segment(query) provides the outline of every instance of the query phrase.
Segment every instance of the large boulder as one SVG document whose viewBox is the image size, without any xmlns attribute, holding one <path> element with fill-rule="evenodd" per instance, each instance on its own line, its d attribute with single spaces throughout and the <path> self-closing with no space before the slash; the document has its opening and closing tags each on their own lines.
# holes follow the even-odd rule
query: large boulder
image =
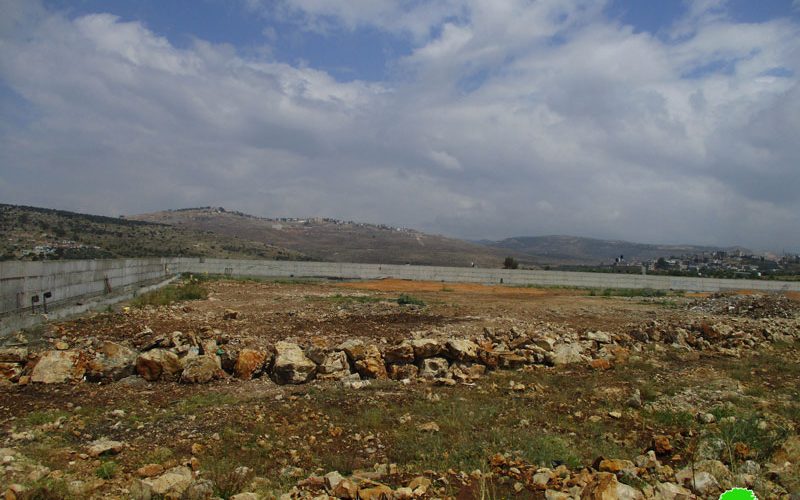
<svg viewBox="0 0 800 500">
<path fill-rule="evenodd" d="M 376 356 L 372 356 L 356 361 L 355 364 L 356 371 L 365 378 L 384 379 L 388 378 L 387 370 L 382 358 L 381 358 L 379 354 Z"/>
<path fill-rule="evenodd" d="M 479 346 L 473 342 L 463 339 L 449 339 L 446 343 L 447 353 L 451 360 L 462 362 L 472 362 L 478 360 L 478 354 Z"/>
<path fill-rule="evenodd" d="M 619 482 L 614 474 L 606 472 L 600 472 L 595 475 L 592 481 L 585 486 L 581 494 L 581 499 L 596 500 L 643 500 L 644 496 L 640 491 L 628 485 Z"/>
<path fill-rule="evenodd" d="M 131 489 L 131 498 L 138 500 L 149 500 L 153 498 L 181 498 L 183 494 L 192 482 L 194 478 L 192 470 L 185 466 L 178 466 L 169 470 L 155 478 L 136 480 Z"/>
<path fill-rule="evenodd" d="M 363 341 L 356 339 L 349 339 L 338 346 L 336 350 L 344 351 L 351 363 L 355 364 L 356 361 L 363 359 L 368 355 L 367 351 L 370 347 L 377 349 L 375 346 L 365 344 Z"/>
<path fill-rule="evenodd" d="M 260 373 L 265 366 L 267 359 L 267 351 L 259 350 L 248 348 L 240 350 L 234 369 L 234 376 L 240 379 L 249 380 Z"/>
<path fill-rule="evenodd" d="M 466 382 L 477 379 L 484 375 L 486 371 L 486 366 L 476 363 L 454 363 L 450 368 L 450 374 L 454 379 Z"/>
<path fill-rule="evenodd" d="M 281 341 L 275 344 L 275 359 L 273 367 L 273 376 L 275 381 L 280 384 L 302 384 L 312 379 L 316 373 L 317 366 L 312 360 L 305 356 L 302 349 L 297 344 Z"/>
<path fill-rule="evenodd" d="M 679 485 L 672 483 L 662 483 L 660 482 L 655 485 L 653 500 L 677 500 L 688 499 L 692 497 L 691 491 Z"/>
<path fill-rule="evenodd" d="M 39 383 L 57 383 L 76 382 L 82 379 L 86 370 L 86 362 L 83 353 L 75 350 L 66 350 L 62 351 L 48 351 L 44 353 L 34 367 L 31 373 L 31 381 Z"/>
<path fill-rule="evenodd" d="M 350 369 L 347 357 L 344 351 L 334 351 L 325 355 L 318 367 L 318 378 L 323 379 L 337 380 L 350 374 Z"/>
<path fill-rule="evenodd" d="M 373 344 L 366 344 L 360 340 L 352 339 L 341 344 L 338 349 L 345 352 L 350 362 L 354 367 L 358 373 L 367 378 L 374 378 L 383 379 L 388 378 L 385 365 L 379 349 Z"/>
<path fill-rule="evenodd" d="M 414 356 L 418 362 L 427 358 L 438 357 L 443 351 L 443 347 L 440 342 L 434 339 L 415 339 L 410 341 L 410 342 L 414 351 Z"/>
<path fill-rule="evenodd" d="M 165 349 L 153 349 L 139 355 L 136 361 L 136 370 L 139 375 L 146 380 L 150 381 L 165 380 L 174 380 L 178 378 L 183 368 L 179 357 L 174 353 Z"/>
<path fill-rule="evenodd" d="M 224 374 L 219 367 L 216 356 L 201 355 L 192 358 L 186 362 L 184 369 L 181 375 L 181 382 L 186 383 L 206 383 L 219 378 Z"/>
<path fill-rule="evenodd" d="M 404 342 L 385 348 L 382 356 L 387 364 L 408 364 L 413 363 L 415 358 L 413 346 L 407 342 Z"/>
<path fill-rule="evenodd" d="M 86 375 L 87 379 L 91 381 L 116 381 L 134 374 L 136 360 L 137 356 L 137 352 L 121 344 L 105 341 L 101 346 L 95 356 L 88 363 Z"/>
<path fill-rule="evenodd" d="M 528 364 L 528 358 L 520 354 L 513 352 L 506 351 L 502 351 L 497 353 L 498 359 L 498 364 L 500 368 L 507 369 L 516 369 Z"/>
<path fill-rule="evenodd" d="M 415 365 L 411 364 L 396 364 L 392 365 L 389 365 L 388 374 L 389 378 L 393 380 L 397 380 L 410 379 L 416 378 L 419 372 L 419 368 Z"/>
<path fill-rule="evenodd" d="M 431 379 L 447 377 L 449 373 L 449 364 L 447 360 L 443 358 L 436 357 L 423 360 L 420 367 L 419 376 L 425 378 Z"/>
<path fill-rule="evenodd" d="M 569 344 L 565 343 L 561 343 L 554 346 L 552 350 L 546 354 L 546 360 L 550 365 L 559 366 L 576 363 L 584 361 L 583 353 L 584 349 L 580 344 L 574 343 Z"/>
</svg>

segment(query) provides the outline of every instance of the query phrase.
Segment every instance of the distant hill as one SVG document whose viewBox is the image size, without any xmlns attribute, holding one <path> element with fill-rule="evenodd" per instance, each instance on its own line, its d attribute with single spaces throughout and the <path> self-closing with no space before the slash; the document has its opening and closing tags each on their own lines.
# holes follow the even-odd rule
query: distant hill
<svg viewBox="0 0 800 500">
<path fill-rule="evenodd" d="M 482 267 L 500 267 L 508 251 L 492 248 L 460 240 L 423 233 L 415 230 L 324 218 L 296 219 L 275 219 L 258 217 L 220 208 L 203 207 L 159 212 L 133 216 L 129 219 L 170 225 L 174 227 L 199 231 L 209 231 L 215 234 L 270 244 L 295 250 L 315 260 L 341 262 L 467 266 L 473 263 Z"/>
<path fill-rule="evenodd" d="M 496 241 L 469 242 L 409 229 L 324 218 L 264 218 L 214 207 L 180 209 L 116 218 L 42 208 L 0 204 L 0 260 L 21 259 L 25 260 L 167 256 L 203 256 L 207 257 L 405 264 L 458 266 L 501 267 L 505 256 L 512 256 L 525 267 L 537 267 L 546 265 L 591 266 L 611 262 L 622 254 L 629 261 L 735 249 L 685 245 L 656 245 L 568 236 L 517 237 Z"/>
<path fill-rule="evenodd" d="M 292 260 L 306 259 L 301 253 L 261 242 L 256 242 L 228 235 L 213 234 L 188 228 L 148 222 L 78 213 L 44 208 L 0 204 L 0 258 L 4 260 L 23 260 L 132 257 L 197 256 L 228 258 L 254 258 Z"/>
<path fill-rule="evenodd" d="M 536 236 L 534 237 L 517 237 L 496 241 L 483 240 L 480 243 L 489 247 L 525 255 L 522 260 L 527 259 L 543 264 L 596 265 L 600 263 L 609 263 L 621 255 L 628 261 L 642 261 L 656 259 L 660 257 L 679 256 L 685 254 L 698 254 L 720 250 L 738 250 L 739 248 L 724 248 L 688 245 L 661 245 L 637 243 L 615 240 L 607 240 L 569 236 Z"/>
</svg>

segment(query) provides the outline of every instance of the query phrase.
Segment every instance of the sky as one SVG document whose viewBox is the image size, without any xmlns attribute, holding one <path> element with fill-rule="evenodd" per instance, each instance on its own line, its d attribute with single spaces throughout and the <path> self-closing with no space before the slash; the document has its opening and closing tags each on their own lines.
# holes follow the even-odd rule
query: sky
<svg viewBox="0 0 800 500">
<path fill-rule="evenodd" d="M 0 0 L 0 201 L 114 216 L 196 206 L 220 206 L 266 217 L 327 217 L 408 227 L 467 239 L 499 239 L 512 236 L 562 234 L 645 242 L 746 246 L 758 250 L 800 251 L 800 0 L 707 0 L 685 1 L 596 0 Z"/>
</svg>

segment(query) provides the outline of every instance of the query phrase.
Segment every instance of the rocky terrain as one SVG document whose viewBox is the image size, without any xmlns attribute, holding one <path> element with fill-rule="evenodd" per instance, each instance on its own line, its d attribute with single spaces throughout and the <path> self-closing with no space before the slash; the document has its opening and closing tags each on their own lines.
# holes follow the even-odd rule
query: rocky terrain
<svg viewBox="0 0 800 500">
<path fill-rule="evenodd" d="M 153 307 L 142 300 L 111 311 L 13 334 L 0 349 L 0 470 L 6 498 L 373 498 L 659 498 L 715 498 L 733 486 L 752 488 L 760 498 L 789 498 L 800 493 L 800 325 L 798 296 L 744 294 L 650 297 L 605 297 L 586 290 L 525 288 L 398 281 L 340 283 L 210 280 L 202 282 L 208 298 Z"/>
</svg>

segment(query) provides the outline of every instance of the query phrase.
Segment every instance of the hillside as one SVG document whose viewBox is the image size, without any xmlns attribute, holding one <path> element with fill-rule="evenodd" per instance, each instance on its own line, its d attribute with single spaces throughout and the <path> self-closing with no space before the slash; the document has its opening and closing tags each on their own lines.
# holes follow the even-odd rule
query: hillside
<svg viewBox="0 0 800 500">
<path fill-rule="evenodd" d="M 427 234 L 409 229 L 321 218 L 301 219 L 275 219 L 263 218 L 217 208 L 205 207 L 151 213 L 134 216 L 130 219 L 170 225 L 179 228 L 212 232 L 216 234 L 266 243 L 295 250 L 315 260 L 342 262 L 468 266 L 472 263 L 482 267 L 500 267 L 508 251 L 490 248 L 460 240 Z"/>
<path fill-rule="evenodd" d="M 723 249 L 712 247 L 688 245 L 660 245 L 637 243 L 615 240 L 607 240 L 568 236 L 538 236 L 534 237 L 517 237 L 496 241 L 480 241 L 489 247 L 524 254 L 529 258 L 541 263 L 571 264 L 578 265 L 593 265 L 613 262 L 616 257 L 623 255 L 627 261 L 643 261 L 656 259 L 660 257 L 678 256 L 685 254 L 699 254 Z"/>
<path fill-rule="evenodd" d="M 300 253 L 260 242 L 249 241 L 235 236 L 214 234 L 183 227 L 175 227 L 163 224 L 85 214 L 42 208 L 0 204 L 0 259 L 5 260 L 19 259 L 26 260 L 130 257 L 199 256 L 226 258 L 256 258 L 290 260 L 305 259 Z"/>
</svg>

